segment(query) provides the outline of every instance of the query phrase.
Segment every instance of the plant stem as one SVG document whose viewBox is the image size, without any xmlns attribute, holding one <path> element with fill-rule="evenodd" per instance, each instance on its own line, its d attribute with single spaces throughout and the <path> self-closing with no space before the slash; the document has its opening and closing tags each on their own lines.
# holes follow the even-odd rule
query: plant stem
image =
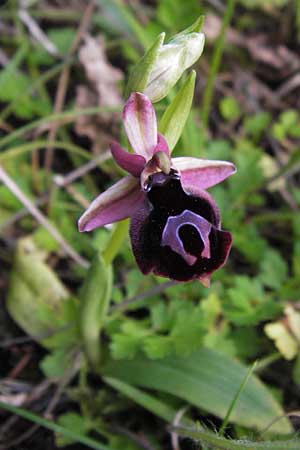
<svg viewBox="0 0 300 450">
<path fill-rule="evenodd" d="M 80 434 L 75 431 L 66 428 L 22 408 L 16 407 L 12 405 L 0 402 L 0 409 L 6 410 L 23 418 L 53 431 L 61 434 L 68 437 L 77 442 L 79 442 L 89 448 L 97 450 L 112 450 L 111 448 L 95 440 L 84 435 Z"/>
<path fill-rule="evenodd" d="M 213 53 L 207 82 L 203 97 L 202 112 L 201 114 L 203 129 L 206 130 L 208 126 L 210 108 L 211 108 L 212 97 L 214 88 L 215 79 L 218 72 L 224 47 L 225 33 L 233 15 L 235 6 L 236 0 L 228 0 L 225 13 L 223 18 L 221 30 L 215 45 Z"/>
<path fill-rule="evenodd" d="M 250 378 L 255 369 L 257 362 L 255 361 L 249 369 L 235 396 L 234 397 L 229 407 L 226 415 L 224 419 L 221 427 L 219 433 L 222 437 L 229 421 L 232 412 L 238 400 L 238 399 Z"/>
<path fill-rule="evenodd" d="M 257 442 L 242 440 L 225 439 L 225 438 L 204 429 L 193 429 L 181 427 L 177 427 L 172 429 L 181 436 L 188 437 L 192 439 L 195 439 L 216 449 L 225 450 L 294 450 L 299 450 L 300 446 L 300 440 L 273 441 Z"/>
<path fill-rule="evenodd" d="M 36 120 L 18 129 L 12 133 L 0 139 L 0 147 L 2 148 L 31 130 L 48 123 L 56 121 L 63 121 L 64 126 L 67 122 L 71 121 L 77 117 L 88 115 L 92 115 L 97 114 L 104 112 L 111 112 L 120 111 L 121 105 L 119 108 L 115 107 L 92 107 L 67 111 L 56 114 L 50 115 L 46 117 Z"/>
<path fill-rule="evenodd" d="M 112 232 L 105 249 L 102 254 L 103 260 L 107 265 L 111 263 L 116 256 L 120 249 L 126 236 L 128 235 L 129 221 L 127 220 L 123 220 L 117 224 Z"/>
</svg>

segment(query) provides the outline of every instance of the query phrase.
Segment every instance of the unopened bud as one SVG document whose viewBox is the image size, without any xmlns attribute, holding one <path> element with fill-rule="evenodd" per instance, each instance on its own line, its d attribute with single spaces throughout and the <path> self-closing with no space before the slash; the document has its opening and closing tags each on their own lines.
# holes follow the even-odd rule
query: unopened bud
<svg viewBox="0 0 300 450">
<path fill-rule="evenodd" d="M 161 34 L 157 40 L 140 61 L 134 68 L 129 79 L 127 91 L 128 94 L 133 91 L 143 92 L 149 97 L 152 102 L 156 102 L 165 97 L 187 69 L 193 65 L 199 58 L 203 52 L 205 37 L 200 31 L 202 20 L 200 17 L 196 23 L 176 36 L 164 45 L 164 34 Z"/>
</svg>

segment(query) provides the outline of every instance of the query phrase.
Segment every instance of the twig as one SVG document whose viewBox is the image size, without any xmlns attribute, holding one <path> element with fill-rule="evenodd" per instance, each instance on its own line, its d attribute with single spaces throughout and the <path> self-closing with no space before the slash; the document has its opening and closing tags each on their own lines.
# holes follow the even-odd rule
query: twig
<svg viewBox="0 0 300 450">
<path fill-rule="evenodd" d="M 59 56 L 59 52 L 56 46 L 51 42 L 47 36 L 42 30 L 37 23 L 29 14 L 27 10 L 24 5 L 24 2 L 20 1 L 20 8 L 18 12 L 18 16 L 28 29 L 31 34 L 46 50 L 46 51 L 55 56 Z"/>
<path fill-rule="evenodd" d="M 111 157 L 111 153 L 110 150 L 106 150 L 100 154 L 92 160 L 84 164 L 67 175 L 66 176 L 56 175 L 54 176 L 53 180 L 55 184 L 61 187 L 66 186 L 74 181 L 79 178 L 83 177 L 87 173 L 97 167 L 97 166 Z"/>
<path fill-rule="evenodd" d="M 75 326 L 75 322 L 71 322 L 69 323 L 64 325 L 54 330 L 45 332 L 39 335 L 27 336 L 23 336 L 14 338 L 10 338 L 5 340 L 0 343 L 0 348 L 6 348 L 10 347 L 14 345 L 18 345 L 23 344 L 34 341 L 40 341 L 51 337 L 58 333 L 69 329 Z"/>
<path fill-rule="evenodd" d="M 62 71 L 59 79 L 57 91 L 54 103 L 54 114 L 61 112 L 65 101 L 66 92 L 70 74 L 70 66 L 65 66 Z M 82 36 L 86 31 L 90 23 L 95 5 L 95 0 L 92 0 L 88 5 L 86 9 L 71 47 L 68 53 L 69 57 L 73 55 L 77 48 L 81 40 Z M 45 167 L 47 172 L 49 172 L 51 168 L 53 159 L 54 152 L 54 148 L 50 146 L 46 149 L 45 162 Z M 48 133 L 48 141 L 52 141 L 55 140 L 56 135 L 59 125 L 55 122 Z"/>
<path fill-rule="evenodd" d="M 219 68 L 223 52 L 225 36 L 226 30 L 232 18 L 234 11 L 236 0 L 228 0 L 222 23 L 221 30 L 215 45 L 214 51 L 212 57 L 210 70 L 208 76 L 207 84 L 204 93 L 202 107 L 202 113 L 201 115 L 203 127 L 206 132 L 209 120 L 209 116 L 212 99 L 215 81 Z"/>
<path fill-rule="evenodd" d="M 134 303 L 145 299 L 151 296 L 156 295 L 163 292 L 165 290 L 178 284 L 176 281 L 171 280 L 158 285 L 157 285 L 150 289 L 144 292 L 126 300 L 121 303 L 122 304 L 112 306 L 110 309 L 110 313 L 118 312 L 123 310 L 127 308 L 127 306 Z"/>
<path fill-rule="evenodd" d="M 33 389 L 28 395 L 26 399 L 23 403 L 22 406 L 24 406 L 34 401 L 38 398 L 48 389 L 52 382 L 48 379 L 47 379 L 45 380 L 44 380 Z M 0 430 L 0 436 L 2 436 L 9 431 L 10 428 L 16 423 L 19 418 L 18 416 L 10 416 L 1 427 Z M 1 450 L 1 446 L 0 449 Z"/>
<path fill-rule="evenodd" d="M 145 436 L 140 436 L 140 435 L 129 430 L 121 426 L 117 425 L 112 425 L 114 426 L 111 426 L 112 431 L 122 434 L 126 436 L 136 444 L 140 447 L 145 450 L 154 450 L 154 448 Z"/>
<path fill-rule="evenodd" d="M 19 375 L 28 364 L 31 358 L 32 358 L 32 354 L 28 353 L 25 353 L 21 358 L 13 369 L 9 372 L 8 377 L 11 378 L 17 378 Z"/>
<path fill-rule="evenodd" d="M 183 416 L 186 412 L 188 408 L 187 406 L 185 407 L 180 409 L 176 414 L 173 421 L 172 426 L 174 428 L 179 426 L 182 418 Z M 179 440 L 179 436 L 178 435 L 175 431 L 171 431 L 171 442 L 173 450 L 180 450 Z"/>
<path fill-rule="evenodd" d="M 28 210 L 35 219 L 42 225 L 43 225 L 52 236 L 60 245 L 66 254 L 71 257 L 74 261 L 84 268 L 88 268 L 89 263 L 83 258 L 68 244 L 60 233 L 48 220 L 40 211 L 35 205 L 20 189 L 17 185 L 4 170 L 0 165 L 0 179 L 7 187 L 19 200 Z"/>
<path fill-rule="evenodd" d="M 71 381 L 77 372 L 81 364 L 81 354 L 77 354 L 74 365 L 70 368 L 62 379 L 60 379 L 54 394 L 43 415 L 45 418 L 49 419 L 52 413 L 60 399 L 63 392 L 66 387 Z M 35 424 L 19 436 L 9 442 L 7 442 L 3 445 L 4 446 L 0 445 L 0 450 L 7 450 L 12 447 L 18 446 L 19 445 L 33 435 L 37 430 L 40 426 L 39 424 Z"/>
<path fill-rule="evenodd" d="M 7 228 L 11 227 L 14 223 L 22 219 L 28 215 L 29 213 L 28 209 L 24 208 L 23 208 L 8 219 L 0 225 L 0 231 L 6 228 Z M 33 204 L 36 206 L 40 206 L 46 203 L 48 199 L 48 195 L 45 195 L 40 198 Z"/>
</svg>

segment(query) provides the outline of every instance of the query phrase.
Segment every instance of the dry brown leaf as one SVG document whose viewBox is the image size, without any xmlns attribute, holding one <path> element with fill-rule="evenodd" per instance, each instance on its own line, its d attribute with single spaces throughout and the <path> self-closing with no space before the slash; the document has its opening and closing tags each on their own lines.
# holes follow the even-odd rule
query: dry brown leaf
<svg viewBox="0 0 300 450">
<path fill-rule="evenodd" d="M 86 36 L 84 45 L 79 49 L 79 59 L 85 69 L 87 77 L 99 95 L 99 103 L 103 106 L 114 106 L 119 105 L 123 102 L 117 85 L 118 82 L 123 79 L 123 75 L 122 71 L 112 66 L 109 62 L 106 57 L 103 37 L 94 38 L 90 36 Z"/>
<path fill-rule="evenodd" d="M 93 106 L 108 107 L 113 107 L 122 105 L 123 101 L 118 84 L 123 78 L 123 72 L 111 65 L 106 56 L 103 36 L 96 38 L 86 35 L 85 40 L 79 51 L 79 59 L 83 66 L 89 83 L 77 86 L 75 105 L 79 108 L 84 108 Z M 97 153 L 105 148 L 111 139 L 111 135 L 116 133 L 116 126 L 120 119 L 120 113 L 110 112 L 105 112 L 92 116 L 82 116 L 77 119 L 75 125 L 75 129 L 78 135 L 87 136 L 93 143 L 93 152 Z"/>
<path fill-rule="evenodd" d="M 292 74 L 295 70 L 299 70 L 300 66 L 300 59 L 297 54 L 293 52 L 283 45 L 274 45 L 267 34 L 260 33 L 253 36 L 246 35 L 237 31 L 231 27 L 227 27 L 225 38 L 228 43 L 247 49 L 254 61 L 270 67 L 272 75 L 285 80 L 288 75 Z M 208 14 L 205 19 L 203 30 L 208 41 L 215 41 L 220 33 L 222 24 L 221 18 L 214 14 Z"/>
</svg>

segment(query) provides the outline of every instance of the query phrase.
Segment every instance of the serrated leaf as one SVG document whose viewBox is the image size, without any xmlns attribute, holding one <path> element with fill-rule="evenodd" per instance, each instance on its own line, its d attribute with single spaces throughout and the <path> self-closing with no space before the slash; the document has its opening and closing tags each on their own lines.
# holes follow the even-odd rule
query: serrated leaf
<svg viewBox="0 0 300 450">
<path fill-rule="evenodd" d="M 51 353 L 45 356 L 40 363 L 40 367 L 46 377 L 50 378 L 54 378 L 61 377 L 66 373 L 66 371 L 71 365 L 74 358 L 74 352 L 71 351 L 64 348 L 58 348 Z"/>
<path fill-rule="evenodd" d="M 84 417 L 76 413 L 72 412 L 69 412 L 59 416 L 58 420 L 58 424 L 66 429 L 71 431 L 74 430 L 81 435 L 85 435 L 87 428 Z M 62 447 L 77 441 L 71 437 L 61 434 L 56 434 L 56 444 L 60 447 Z"/>
<path fill-rule="evenodd" d="M 261 262 L 261 272 L 259 276 L 260 281 L 267 287 L 275 289 L 279 289 L 287 278 L 287 273 L 288 269 L 286 263 L 279 253 L 273 249 L 268 249 L 264 254 L 263 260 Z"/>
</svg>

